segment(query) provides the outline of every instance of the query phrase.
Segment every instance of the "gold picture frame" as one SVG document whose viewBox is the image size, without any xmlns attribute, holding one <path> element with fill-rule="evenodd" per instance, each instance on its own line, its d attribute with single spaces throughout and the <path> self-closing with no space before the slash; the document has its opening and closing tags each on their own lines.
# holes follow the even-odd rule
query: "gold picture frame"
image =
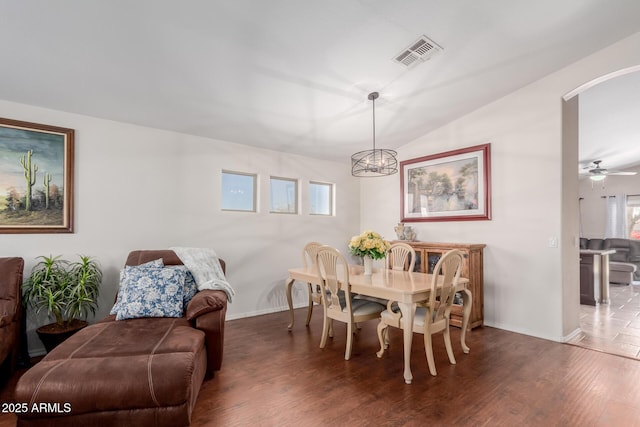
<svg viewBox="0 0 640 427">
<path fill-rule="evenodd" d="M 8 119 L 0 118 L 0 233 L 73 233 L 73 207 L 74 193 L 73 189 L 74 155 L 74 130 L 60 127 Z"/>
</svg>

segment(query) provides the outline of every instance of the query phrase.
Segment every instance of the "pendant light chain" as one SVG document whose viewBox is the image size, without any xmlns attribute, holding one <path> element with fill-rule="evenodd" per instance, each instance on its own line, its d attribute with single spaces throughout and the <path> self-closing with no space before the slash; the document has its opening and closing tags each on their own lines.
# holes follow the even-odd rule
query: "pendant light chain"
<svg viewBox="0 0 640 427">
<path fill-rule="evenodd" d="M 373 115 L 372 113 L 373 119 L 372 121 L 373 125 L 373 162 L 375 165 L 376 153 L 376 149 L 375 145 L 376 141 L 375 122 L 375 100 L 378 96 L 378 92 L 374 92 L 372 98 L 372 103 Z"/>
</svg>

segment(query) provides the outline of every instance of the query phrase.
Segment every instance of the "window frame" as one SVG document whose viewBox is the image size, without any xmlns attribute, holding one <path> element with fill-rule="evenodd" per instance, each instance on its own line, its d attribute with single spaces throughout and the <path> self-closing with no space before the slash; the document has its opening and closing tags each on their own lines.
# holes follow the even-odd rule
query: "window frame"
<svg viewBox="0 0 640 427">
<path fill-rule="evenodd" d="M 220 207 L 221 211 L 230 212 L 243 212 L 256 213 L 258 208 L 258 175 L 254 173 L 241 172 L 223 169 L 221 172 L 221 190 Z M 224 174 L 229 175 L 233 175 L 249 177 L 253 178 L 252 183 L 252 209 L 235 209 L 227 208 L 223 207 L 223 198 L 225 193 L 224 182 Z"/>
<path fill-rule="evenodd" d="M 270 176 L 269 181 L 269 213 L 278 214 L 293 215 L 297 215 L 299 212 L 299 180 L 294 178 L 290 178 L 277 176 Z M 294 198 L 293 203 L 294 211 L 280 211 L 274 210 L 273 203 L 273 198 L 274 194 L 272 184 L 274 180 L 277 181 L 291 182 L 294 183 Z"/>
<path fill-rule="evenodd" d="M 328 216 L 335 216 L 335 184 L 326 182 L 319 181 L 315 181 L 309 180 L 309 215 Z M 329 193 L 327 202 L 329 206 L 328 213 L 322 213 L 312 212 L 312 207 L 313 205 L 311 193 L 311 189 L 312 185 L 325 186 L 329 188 Z"/>
<path fill-rule="evenodd" d="M 632 221 L 634 217 L 633 212 L 639 210 L 640 204 L 640 195 L 636 194 L 632 195 L 627 195 L 625 202 L 625 212 L 627 223 L 627 234 L 626 238 L 633 240 L 640 240 L 640 230 L 633 230 L 637 227 L 633 227 L 640 223 Z"/>
</svg>

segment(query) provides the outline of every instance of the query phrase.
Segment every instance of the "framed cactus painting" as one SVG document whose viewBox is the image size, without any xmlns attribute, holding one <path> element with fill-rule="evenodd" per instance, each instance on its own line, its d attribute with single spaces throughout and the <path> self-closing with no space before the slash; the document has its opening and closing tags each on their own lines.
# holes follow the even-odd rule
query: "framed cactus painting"
<svg viewBox="0 0 640 427">
<path fill-rule="evenodd" d="M 53 126 L 0 118 L 0 233 L 73 233 L 73 200 L 74 130 Z"/>
</svg>

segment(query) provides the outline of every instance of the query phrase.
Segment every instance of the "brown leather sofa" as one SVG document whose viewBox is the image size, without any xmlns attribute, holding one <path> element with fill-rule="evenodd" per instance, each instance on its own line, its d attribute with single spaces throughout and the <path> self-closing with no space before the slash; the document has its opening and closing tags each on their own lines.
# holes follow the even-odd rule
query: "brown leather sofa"
<svg viewBox="0 0 640 427">
<path fill-rule="evenodd" d="M 21 297 L 21 286 L 23 278 L 24 262 L 23 258 L 15 257 L 4 257 L 0 259 L 0 362 L 7 370 L 9 375 L 15 370 L 17 362 L 20 345 L 21 328 L 23 312 Z"/>
<path fill-rule="evenodd" d="M 15 401 L 27 403 L 27 412 L 18 414 L 18 426 L 185 426 L 190 424 L 190 417 L 204 378 L 219 370 L 222 360 L 227 296 L 223 291 L 205 290 L 197 293 L 188 305 L 183 318 L 140 318 L 116 321 L 113 315 L 85 328 L 62 343 L 20 378 L 15 391 Z M 137 265 L 163 257 L 165 266 L 183 264 L 172 250 L 130 252 L 126 265 Z M 44 411 L 32 411 L 33 405 L 52 404 Z"/>
<path fill-rule="evenodd" d="M 604 239 L 594 238 L 589 239 L 585 238 L 580 238 L 580 249 L 599 250 L 615 250 L 616 252 L 610 256 L 609 271 L 609 281 L 612 283 L 629 284 L 634 280 L 640 280 L 640 241 L 630 239 L 616 238 L 608 238 Z"/>
</svg>

